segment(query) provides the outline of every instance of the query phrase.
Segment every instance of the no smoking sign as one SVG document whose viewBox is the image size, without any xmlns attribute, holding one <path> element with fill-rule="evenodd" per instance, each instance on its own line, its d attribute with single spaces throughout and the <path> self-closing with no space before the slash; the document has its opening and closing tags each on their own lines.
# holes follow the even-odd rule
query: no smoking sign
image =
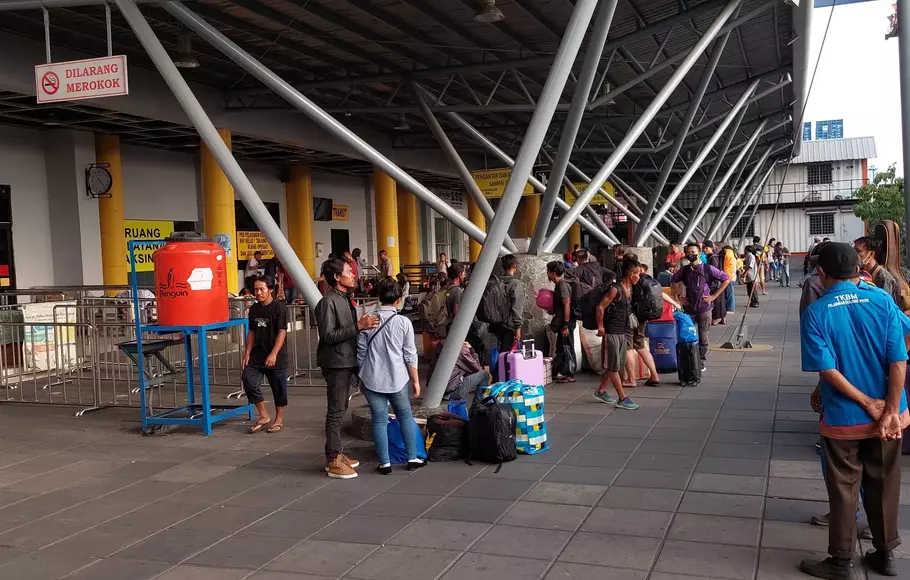
<svg viewBox="0 0 910 580">
<path fill-rule="evenodd" d="M 59 90 L 60 84 L 60 80 L 57 74 L 53 72 L 47 72 L 42 76 L 41 84 L 43 91 L 48 95 L 54 95 Z"/>
</svg>

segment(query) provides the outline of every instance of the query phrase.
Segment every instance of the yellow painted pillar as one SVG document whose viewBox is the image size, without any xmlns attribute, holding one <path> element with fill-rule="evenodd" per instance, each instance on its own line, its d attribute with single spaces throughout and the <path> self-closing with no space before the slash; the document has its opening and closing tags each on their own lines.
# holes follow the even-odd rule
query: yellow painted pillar
<svg viewBox="0 0 910 580">
<path fill-rule="evenodd" d="M 581 234 L 581 226 L 576 223 L 571 226 L 568 233 L 568 251 L 572 252 L 572 250 L 576 244 L 580 246 L 582 237 Z"/>
<path fill-rule="evenodd" d="M 125 285 L 129 283 L 128 277 L 129 273 L 128 253 L 126 245 L 122 175 L 122 168 L 119 137 L 115 135 L 96 134 L 95 139 L 96 163 L 106 164 L 112 178 L 112 185 L 107 197 L 98 198 L 103 285 Z"/>
<path fill-rule="evenodd" d="M 486 231 L 486 225 L 485 218 L 479 207 L 474 201 L 472 197 L 467 196 L 468 219 L 482 231 Z M 483 245 L 471 238 L 469 247 L 470 263 L 476 262 L 479 256 Z"/>
<path fill-rule="evenodd" d="M 522 202 L 525 207 L 523 215 L 525 235 L 521 237 L 531 237 L 533 233 L 540 212 L 541 202 L 541 196 L 537 195 L 531 195 L 523 198 Z"/>
<path fill-rule="evenodd" d="M 400 271 L 400 262 L 397 190 L 396 183 L 392 178 L 380 170 L 374 167 L 373 178 L 377 240 L 377 251 L 385 250 L 392 263 L 392 277 Z"/>
<path fill-rule="evenodd" d="M 233 188 L 218 164 L 215 157 L 203 143 L 201 147 L 201 179 L 203 199 L 203 216 L 205 233 L 214 241 L 225 247 L 226 253 L 227 285 L 230 292 L 239 291 L 234 193 Z M 231 131 L 224 129 L 218 129 L 218 133 L 230 150 L 231 147 Z"/>
<path fill-rule="evenodd" d="M 288 241 L 311 277 L 315 279 L 318 275 L 316 269 L 314 233 L 314 213 L 310 167 L 305 164 L 300 164 L 291 168 L 290 179 L 285 185 L 288 226 Z"/>
<path fill-rule="evenodd" d="M 418 213 L 418 206 L 416 197 L 408 191 L 399 187 L 397 191 L 397 202 L 400 254 L 402 264 L 415 265 L 420 263 L 420 247 Z"/>
</svg>

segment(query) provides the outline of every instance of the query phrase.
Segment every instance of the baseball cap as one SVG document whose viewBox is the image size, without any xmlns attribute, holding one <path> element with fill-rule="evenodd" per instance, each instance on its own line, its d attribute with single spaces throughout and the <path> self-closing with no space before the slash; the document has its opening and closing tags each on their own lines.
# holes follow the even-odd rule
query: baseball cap
<svg viewBox="0 0 910 580">
<path fill-rule="evenodd" d="M 859 257 L 854 248 L 849 244 L 837 242 L 829 242 L 820 252 L 818 260 L 818 265 L 827 275 L 837 279 L 848 279 L 856 276 L 861 264 Z"/>
</svg>

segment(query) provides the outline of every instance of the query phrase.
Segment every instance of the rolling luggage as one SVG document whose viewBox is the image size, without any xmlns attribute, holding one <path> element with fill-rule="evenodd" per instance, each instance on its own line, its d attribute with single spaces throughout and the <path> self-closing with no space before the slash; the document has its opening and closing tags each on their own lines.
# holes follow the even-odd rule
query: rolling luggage
<svg viewBox="0 0 910 580">
<path fill-rule="evenodd" d="M 699 348 L 697 343 L 686 343 L 678 342 L 676 346 L 676 354 L 678 369 L 678 375 L 679 381 L 682 386 L 696 386 L 700 383 L 701 377 L 701 364 L 699 352 Z"/>
<path fill-rule="evenodd" d="M 499 354 L 498 373 L 499 381 L 503 382 L 514 379 L 519 380 L 528 385 L 545 385 L 545 376 L 544 355 L 540 350 L 535 350 L 533 340 L 528 340 L 522 342 L 522 349 Z"/>
<path fill-rule="evenodd" d="M 675 372 L 678 370 L 677 355 L 677 334 L 675 322 L 671 321 L 667 322 L 652 322 L 648 324 L 646 332 L 649 338 L 649 343 L 650 351 L 654 360 L 657 371 L 661 373 L 668 372 Z"/>
</svg>

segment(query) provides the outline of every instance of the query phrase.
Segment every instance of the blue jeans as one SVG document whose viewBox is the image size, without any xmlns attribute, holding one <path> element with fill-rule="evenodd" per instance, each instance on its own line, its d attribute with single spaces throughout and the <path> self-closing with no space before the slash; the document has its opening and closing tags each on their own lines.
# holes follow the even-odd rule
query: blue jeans
<svg viewBox="0 0 910 580">
<path fill-rule="evenodd" d="M 735 299 L 734 288 L 736 285 L 736 281 L 732 281 L 727 287 L 724 292 L 724 297 L 726 304 L 726 308 L 727 312 L 735 312 Z"/>
<path fill-rule="evenodd" d="M 780 267 L 780 274 L 779 278 L 780 282 L 780 286 L 790 286 L 790 269 L 789 264 L 781 264 Z"/>
<path fill-rule="evenodd" d="M 388 436 L 388 425 L 389 419 L 388 408 L 390 403 L 401 427 L 402 437 L 407 455 L 409 460 L 417 459 L 415 432 L 412 426 L 413 419 L 409 394 L 409 386 L 396 393 L 380 393 L 370 390 L 364 386 L 362 392 L 366 399 L 371 410 L 373 438 L 380 465 L 390 464 Z"/>
</svg>

